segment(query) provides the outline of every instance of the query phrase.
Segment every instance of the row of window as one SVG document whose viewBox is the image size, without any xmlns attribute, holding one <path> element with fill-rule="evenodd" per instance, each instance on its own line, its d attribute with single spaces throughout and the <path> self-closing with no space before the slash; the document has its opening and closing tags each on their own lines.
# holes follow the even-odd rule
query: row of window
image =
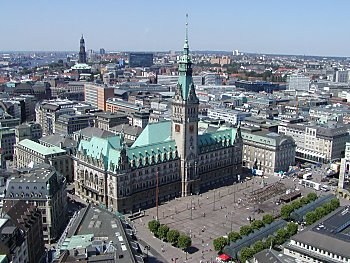
<svg viewBox="0 0 350 263">
<path fill-rule="evenodd" d="M 311 246 L 300 242 L 296 242 L 296 245 L 305 249 L 307 249 L 320 254 L 326 256 L 330 257 L 334 259 L 343 260 L 345 262 L 350 262 L 350 259 L 345 257 L 340 256 L 328 251 Z"/>
</svg>

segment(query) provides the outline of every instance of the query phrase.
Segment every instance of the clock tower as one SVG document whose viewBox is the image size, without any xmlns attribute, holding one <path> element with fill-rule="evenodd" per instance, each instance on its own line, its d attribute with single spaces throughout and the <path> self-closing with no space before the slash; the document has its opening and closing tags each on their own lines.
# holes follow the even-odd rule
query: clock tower
<svg viewBox="0 0 350 263">
<path fill-rule="evenodd" d="M 181 170 L 182 196 L 186 196 L 198 193 L 199 191 L 199 177 L 197 168 L 198 156 L 198 111 L 199 101 L 196 95 L 192 77 L 192 62 L 189 54 L 188 33 L 188 23 L 186 23 L 186 37 L 183 52 L 178 63 L 179 65 L 178 71 L 179 73 L 178 83 L 176 89 L 175 95 L 172 102 L 172 137 L 175 141 L 181 162 Z"/>
</svg>

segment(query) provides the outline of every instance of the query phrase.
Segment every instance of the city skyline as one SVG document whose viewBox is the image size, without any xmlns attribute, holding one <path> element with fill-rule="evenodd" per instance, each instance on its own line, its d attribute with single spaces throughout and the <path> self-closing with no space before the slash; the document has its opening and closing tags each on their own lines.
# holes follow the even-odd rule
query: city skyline
<svg viewBox="0 0 350 263">
<path fill-rule="evenodd" d="M 309 2 L 295 1 L 292 5 L 282 4 L 275 0 L 267 2 L 251 1 L 247 3 L 236 3 L 228 1 L 221 1 L 217 6 L 206 1 L 199 3 L 181 1 L 171 2 L 152 1 L 146 5 L 140 1 L 127 2 L 105 1 L 99 6 L 94 5 L 89 1 L 79 1 L 69 2 L 65 0 L 58 3 L 50 3 L 43 1 L 31 3 L 25 1 L 7 2 L 2 6 L 8 11 L 3 14 L 3 25 L 0 29 L 0 34 L 4 37 L 0 45 L 0 51 L 73 51 L 79 49 L 79 39 L 83 33 L 87 49 L 98 50 L 102 48 L 115 51 L 162 51 L 177 50 L 184 37 L 185 14 L 189 13 L 189 37 L 191 44 L 191 50 L 212 50 L 227 51 L 238 50 L 251 53 L 331 56 L 349 56 L 347 44 L 350 38 L 343 30 L 349 23 L 343 19 L 350 4 L 343 1 L 318 1 L 316 5 Z M 16 12 L 16 20 L 14 21 L 13 14 L 12 10 Z"/>
</svg>

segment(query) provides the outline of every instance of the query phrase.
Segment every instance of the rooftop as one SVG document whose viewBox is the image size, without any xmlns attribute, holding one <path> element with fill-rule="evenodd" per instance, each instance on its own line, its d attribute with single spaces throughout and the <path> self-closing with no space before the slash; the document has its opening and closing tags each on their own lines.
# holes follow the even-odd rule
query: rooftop
<svg viewBox="0 0 350 263">
<path fill-rule="evenodd" d="M 96 207 L 90 206 L 84 219 L 84 220 L 81 224 L 77 234 L 80 235 L 93 235 L 95 239 L 103 240 L 117 248 L 117 255 L 119 259 L 118 262 L 123 263 L 130 263 L 135 262 L 133 252 L 130 246 L 122 224 L 119 218 L 115 215 L 103 209 Z M 120 257 L 121 254 L 124 257 Z"/>
<path fill-rule="evenodd" d="M 303 231 L 292 237 L 293 240 L 322 249 L 341 256 L 345 257 L 349 257 L 350 238 L 349 234 L 350 230 L 350 224 L 349 207 L 341 207 L 337 209 L 337 210 L 318 221 Z"/>
<path fill-rule="evenodd" d="M 171 140 L 171 121 L 162 121 L 164 122 L 153 123 L 149 123 L 137 139 L 131 147 L 144 146 Z"/>
<path fill-rule="evenodd" d="M 85 248 L 92 244 L 92 243 L 94 236 L 93 234 L 87 234 L 83 235 L 75 235 L 69 238 L 66 238 L 63 243 L 60 249 L 63 250 L 70 250 L 74 249 Z"/>
<path fill-rule="evenodd" d="M 254 257 L 257 261 L 259 263 L 291 263 L 296 262 L 294 258 L 288 256 L 271 249 L 271 250 L 266 249 L 254 255 Z"/>
<path fill-rule="evenodd" d="M 38 143 L 28 139 L 24 139 L 17 144 L 27 148 L 39 153 L 39 154 L 46 155 L 52 155 L 56 154 L 65 153 L 65 150 L 63 150 L 56 146 L 48 147 L 42 145 Z"/>
</svg>

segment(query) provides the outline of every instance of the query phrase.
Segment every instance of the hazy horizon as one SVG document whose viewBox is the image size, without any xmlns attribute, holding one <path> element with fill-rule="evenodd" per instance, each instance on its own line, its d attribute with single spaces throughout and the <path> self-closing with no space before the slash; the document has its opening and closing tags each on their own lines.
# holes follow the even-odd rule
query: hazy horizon
<svg viewBox="0 0 350 263">
<path fill-rule="evenodd" d="M 166 52 L 170 50 L 178 51 L 182 48 L 185 32 L 185 14 L 189 13 L 189 41 L 191 50 L 200 51 L 225 51 L 230 52 L 236 49 L 247 53 L 293 55 L 300 56 L 349 57 L 350 53 L 349 47 L 350 37 L 344 29 L 349 28 L 349 21 L 345 19 L 350 6 L 350 2 L 340 0 L 311 2 L 298 0 L 288 3 L 275 0 L 267 1 L 252 0 L 248 2 L 222 1 L 214 2 L 204 1 L 198 2 L 181 0 L 173 2 L 155 0 L 147 3 L 137 0 L 131 2 L 109 0 L 98 2 L 86 0 L 51 2 L 40 0 L 34 2 L 20 0 L 1 3 L 4 11 L 2 17 L 0 52 L 25 51 L 31 52 L 46 51 L 78 52 L 79 48 L 79 39 L 83 33 L 87 49 L 125 52 L 134 51 Z"/>
</svg>

